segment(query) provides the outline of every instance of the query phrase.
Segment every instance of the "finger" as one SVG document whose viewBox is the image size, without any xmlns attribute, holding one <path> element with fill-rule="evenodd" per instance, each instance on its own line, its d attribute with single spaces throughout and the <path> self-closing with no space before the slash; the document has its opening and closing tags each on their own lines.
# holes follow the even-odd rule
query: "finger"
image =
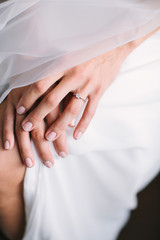
<svg viewBox="0 0 160 240">
<path fill-rule="evenodd" d="M 23 114 L 29 110 L 33 105 L 37 99 L 43 95 L 48 89 L 49 88 L 58 80 L 63 76 L 63 72 L 61 73 L 59 73 L 53 76 L 48 77 L 37 82 L 31 85 L 23 95 L 19 101 L 17 105 L 17 113 L 19 114 Z"/>
<path fill-rule="evenodd" d="M 79 122 L 73 134 L 73 136 L 76 140 L 80 139 L 86 130 L 92 119 L 96 111 L 98 105 L 99 99 L 99 97 L 92 97 L 94 98 L 89 98 L 88 104 L 87 105 Z"/>
<path fill-rule="evenodd" d="M 59 156 L 63 158 L 65 158 L 68 154 L 68 146 L 67 144 L 65 130 L 53 143 L 56 151 Z"/>
<path fill-rule="evenodd" d="M 68 147 L 67 145 L 65 132 L 64 131 L 60 137 L 53 142 L 55 149 L 57 153 L 60 157 L 65 158 L 68 154 Z M 53 110 L 50 114 L 48 114 L 46 118 L 48 126 L 49 126 L 60 117 L 60 111 L 58 107 L 57 108 Z"/>
<path fill-rule="evenodd" d="M 51 152 L 49 144 L 44 137 L 45 129 L 45 123 L 43 120 L 38 127 L 34 129 L 31 133 L 32 138 L 35 145 L 35 147 L 39 156 L 43 162 L 43 163 L 46 167 L 50 168 L 54 165 L 54 161 L 53 156 Z"/>
<path fill-rule="evenodd" d="M 73 93 L 70 92 L 63 100 L 62 103 L 63 109 L 62 113 L 64 110 L 67 106 L 71 100 L 73 96 Z M 68 126 L 71 127 L 75 127 L 76 123 L 76 119 L 72 119 Z"/>
<path fill-rule="evenodd" d="M 50 112 L 57 107 L 62 100 L 72 89 L 73 85 L 72 82 L 75 80 L 69 79 L 71 81 L 68 81 L 64 78 L 55 88 L 48 93 L 34 110 L 30 112 L 28 116 L 26 117 L 22 123 L 22 127 L 24 130 L 25 131 L 30 131 L 40 123 L 49 113 Z"/>
<path fill-rule="evenodd" d="M 71 124 L 72 119 L 75 119 L 81 110 L 84 103 L 85 102 L 81 99 L 78 99 L 73 96 L 70 102 L 61 115 L 50 127 L 47 131 L 45 135 L 45 136 L 48 141 L 53 141 L 59 137 L 65 130 L 69 124 L 70 122 Z M 86 94 L 85 92 L 83 93 L 82 91 L 82 97 L 83 95 L 85 99 Z"/>
<path fill-rule="evenodd" d="M 34 158 L 31 144 L 30 137 L 29 133 L 28 132 L 24 132 L 22 128 L 21 129 L 21 125 L 22 119 L 25 117 L 16 115 L 16 124 L 15 128 L 17 140 L 19 150 L 20 154 L 21 157 L 25 165 L 30 168 L 33 166 L 34 166 Z"/>
<path fill-rule="evenodd" d="M 65 108 L 66 108 L 73 96 L 73 93 L 70 92 L 63 100 L 62 103 L 62 112 L 63 112 Z M 76 123 L 76 119 L 72 119 L 68 126 L 71 127 L 75 127 Z"/>
<path fill-rule="evenodd" d="M 3 124 L 3 143 L 4 149 L 9 150 L 13 148 L 14 144 L 14 128 L 15 114 L 14 107 L 11 102 L 10 102 L 8 98 L 7 97 L 6 104 L 6 108 L 4 113 Z"/>
<path fill-rule="evenodd" d="M 49 126 L 58 119 L 60 115 L 60 110 L 58 105 L 56 108 L 49 113 L 46 117 L 47 125 Z"/>
</svg>

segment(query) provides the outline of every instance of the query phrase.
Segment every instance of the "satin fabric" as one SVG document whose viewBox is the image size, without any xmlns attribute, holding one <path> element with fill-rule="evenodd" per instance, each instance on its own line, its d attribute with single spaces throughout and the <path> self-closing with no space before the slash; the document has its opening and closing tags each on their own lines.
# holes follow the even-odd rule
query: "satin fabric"
<svg viewBox="0 0 160 240">
<path fill-rule="evenodd" d="M 71 129 L 67 129 L 67 138 L 70 155 L 65 159 L 59 159 L 51 145 L 51 147 L 56 159 L 55 167 L 51 169 L 45 168 L 38 157 L 33 144 L 36 161 L 36 166 L 32 169 L 27 169 L 24 184 L 24 195 L 27 225 L 23 240 L 68 240 L 73 239 L 80 240 L 111 240 L 115 239 L 128 218 L 130 209 L 136 208 L 136 195 L 159 171 L 160 163 L 159 159 L 160 153 L 159 143 L 160 139 L 160 83 L 159 79 L 160 73 L 160 52 L 159 32 L 151 38 L 146 41 L 129 56 L 124 63 L 119 76 L 106 92 L 101 100 L 96 114 L 84 136 L 77 143 L 73 138 Z M 17 0 L 10 0 L 0 4 L 0 102 L 2 102 L 11 89 L 30 84 L 50 75 L 58 73 L 107 51 L 144 35 L 150 32 L 159 26 L 160 18 L 160 2 L 156 0 L 139 0 L 91 1 Z"/>
<path fill-rule="evenodd" d="M 136 49 L 124 62 L 121 72 L 116 80 L 105 93 L 101 100 L 95 116 L 86 132 L 80 140 L 75 141 L 72 136 L 74 130 L 67 128 L 67 140 L 69 147 L 69 154 L 67 158 L 63 159 L 57 156 L 52 145 L 50 146 L 55 157 L 55 166 L 51 169 L 47 169 L 41 162 L 34 148 L 36 163 L 34 169 L 27 169 L 24 184 L 24 192 L 27 221 L 26 231 L 23 240 L 27 240 L 31 239 L 38 240 L 68 240 L 72 239 L 81 240 L 116 240 L 119 232 L 128 219 L 130 210 L 137 206 L 136 194 L 148 184 L 156 175 L 159 171 L 160 167 L 160 150 L 159 146 L 160 138 L 160 83 L 159 79 L 160 73 L 160 37 L 158 32 Z"/>
</svg>

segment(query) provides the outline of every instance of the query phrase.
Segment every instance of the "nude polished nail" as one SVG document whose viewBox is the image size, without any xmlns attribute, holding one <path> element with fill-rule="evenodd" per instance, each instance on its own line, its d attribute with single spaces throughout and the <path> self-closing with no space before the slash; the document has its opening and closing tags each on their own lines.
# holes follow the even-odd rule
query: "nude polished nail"
<svg viewBox="0 0 160 240">
<path fill-rule="evenodd" d="M 4 143 L 4 149 L 7 150 L 9 149 L 9 141 L 7 139 Z"/>
<path fill-rule="evenodd" d="M 17 108 L 17 112 L 18 114 L 22 114 L 25 113 L 26 110 L 25 107 L 21 106 Z"/>
<path fill-rule="evenodd" d="M 27 132 L 30 131 L 31 131 L 31 130 L 33 126 L 34 125 L 30 122 L 25 122 L 27 123 L 23 124 L 22 129 L 23 127 L 23 130 Z"/>
<path fill-rule="evenodd" d="M 56 137 L 56 133 L 52 131 L 51 133 L 50 131 L 50 133 L 46 135 L 46 139 L 49 141 L 54 141 L 54 140 Z"/>
<path fill-rule="evenodd" d="M 30 158 L 26 158 L 24 161 L 26 166 L 30 168 L 33 166 L 32 162 Z"/>
<path fill-rule="evenodd" d="M 48 168 L 50 168 L 54 165 L 49 161 L 44 161 L 43 164 Z"/>
<path fill-rule="evenodd" d="M 77 132 L 75 137 L 76 137 L 77 140 L 81 138 L 82 134 L 82 132 Z"/>
<path fill-rule="evenodd" d="M 64 152 L 62 151 L 58 153 L 59 156 L 63 158 L 64 158 L 68 155 Z"/>
</svg>

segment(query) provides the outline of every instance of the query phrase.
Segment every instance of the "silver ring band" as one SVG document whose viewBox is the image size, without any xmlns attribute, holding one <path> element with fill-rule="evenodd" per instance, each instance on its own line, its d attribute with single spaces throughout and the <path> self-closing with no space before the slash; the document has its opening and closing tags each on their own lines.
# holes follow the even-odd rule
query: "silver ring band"
<svg viewBox="0 0 160 240">
<path fill-rule="evenodd" d="M 80 94 L 78 93 L 76 94 L 74 94 L 72 95 L 78 99 L 80 99 L 84 101 L 85 102 L 88 100 L 83 98 L 82 98 Z"/>
</svg>

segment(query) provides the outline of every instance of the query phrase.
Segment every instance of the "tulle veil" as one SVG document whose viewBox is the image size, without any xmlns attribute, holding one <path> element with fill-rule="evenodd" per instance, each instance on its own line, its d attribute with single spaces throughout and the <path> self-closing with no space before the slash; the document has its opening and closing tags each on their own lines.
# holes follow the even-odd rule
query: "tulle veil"
<svg viewBox="0 0 160 240">
<path fill-rule="evenodd" d="M 0 102 L 2 102 L 11 89 L 18 87 L 27 85 L 37 81 L 45 77 L 52 75 L 81 63 L 130 41 L 140 37 L 150 32 L 159 26 L 160 20 L 160 0 L 65 0 L 8 0 L 0 4 L 0 97 Z"/>
</svg>

